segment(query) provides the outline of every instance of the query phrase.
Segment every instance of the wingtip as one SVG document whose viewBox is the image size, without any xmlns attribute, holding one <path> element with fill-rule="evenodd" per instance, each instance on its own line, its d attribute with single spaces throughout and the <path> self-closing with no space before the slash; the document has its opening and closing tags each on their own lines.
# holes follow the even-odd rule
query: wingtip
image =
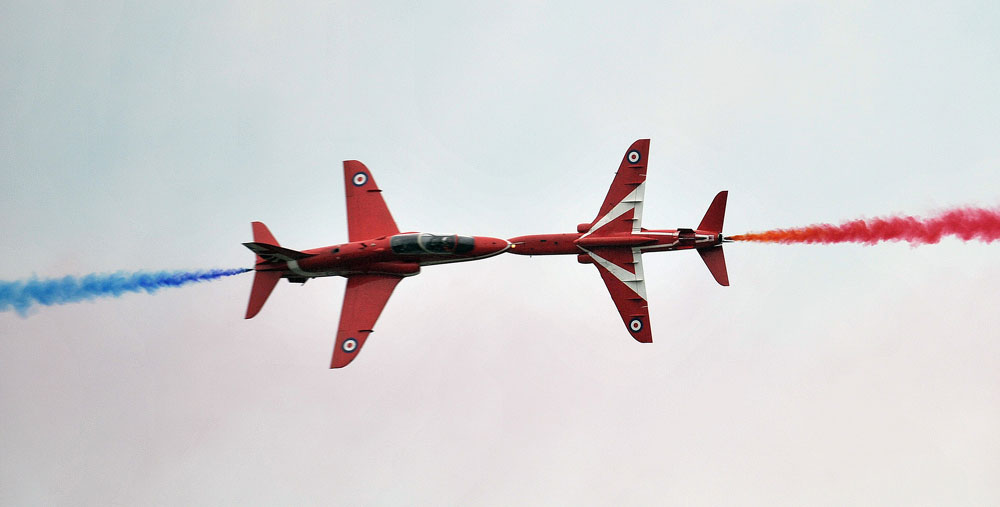
<svg viewBox="0 0 1000 507">
<path fill-rule="evenodd" d="M 345 367 L 350 364 L 353 360 L 355 356 L 353 354 L 348 356 L 347 354 L 341 355 L 335 353 L 332 358 L 330 364 L 329 369 L 340 369 Z"/>
<path fill-rule="evenodd" d="M 640 343 L 652 343 L 653 341 L 652 335 L 651 331 L 648 326 L 648 321 L 645 328 L 640 332 L 636 334 L 633 334 L 633 338 Z"/>
</svg>

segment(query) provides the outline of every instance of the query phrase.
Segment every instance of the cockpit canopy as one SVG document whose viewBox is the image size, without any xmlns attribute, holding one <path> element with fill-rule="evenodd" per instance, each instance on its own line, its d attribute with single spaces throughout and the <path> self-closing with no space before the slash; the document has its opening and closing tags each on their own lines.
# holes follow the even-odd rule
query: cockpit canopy
<svg viewBox="0 0 1000 507">
<path fill-rule="evenodd" d="M 393 252 L 399 254 L 460 254 L 470 252 L 474 246 L 474 237 L 455 235 L 437 235 L 428 233 L 398 234 L 390 238 L 390 244 Z"/>
</svg>

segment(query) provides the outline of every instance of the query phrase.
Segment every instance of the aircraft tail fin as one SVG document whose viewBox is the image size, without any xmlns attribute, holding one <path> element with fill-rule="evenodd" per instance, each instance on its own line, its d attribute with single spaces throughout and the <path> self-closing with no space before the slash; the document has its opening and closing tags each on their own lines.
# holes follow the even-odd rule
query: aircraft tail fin
<svg viewBox="0 0 1000 507">
<path fill-rule="evenodd" d="M 282 261 L 288 262 L 312 256 L 308 254 L 281 247 L 276 239 L 266 226 L 260 222 L 252 222 L 253 242 L 244 243 L 245 246 L 256 254 L 256 265 L 267 264 Z M 259 313 L 277 283 L 282 277 L 282 272 L 269 270 L 265 265 L 264 270 L 257 270 L 255 273 L 249 301 L 245 318 L 249 319 Z"/>
<path fill-rule="evenodd" d="M 709 248 L 698 249 L 698 252 L 715 279 L 721 286 L 729 286 L 729 281 L 722 244 Z"/>
<path fill-rule="evenodd" d="M 266 225 L 259 221 L 251 222 L 254 242 L 272 244 L 270 245 L 280 246 L 279 242 L 275 238 Z"/>
<path fill-rule="evenodd" d="M 715 197 L 698 227 L 698 230 L 722 233 L 728 191 L 721 191 Z"/>
<path fill-rule="evenodd" d="M 251 222 L 254 243 L 266 244 L 276 246 L 281 246 L 269 230 L 266 225 L 258 221 Z M 256 258 L 256 263 L 258 264 L 266 262 L 259 254 Z"/>
<path fill-rule="evenodd" d="M 280 245 L 268 228 L 262 222 L 252 222 L 253 236 L 255 241 L 242 244 L 257 255 L 256 260 L 257 264 L 264 264 L 282 261 L 286 262 L 300 260 L 314 255 L 282 247 Z"/>
<path fill-rule="evenodd" d="M 255 316 L 260 311 L 282 275 L 280 271 L 256 271 L 254 277 L 250 298 L 245 318 L 249 319 Z"/>
<path fill-rule="evenodd" d="M 258 264 L 265 263 L 270 263 L 282 261 L 286 262 L 299 260 L 311 257 L 314 255 L 265 243 L 251 242 L 242 244 L 257 254 Z"/>
<path fill-rule="evenodd" d="M 721 191 L 716 195 L 699 225 L 697 230 L 715 233 L 721 237 L 723 227 L 728 191 Z M 718 245 L 705 248 L 699 248 L 698 252 L 715 279 L 721 286 L 729 286 L 729 280 L 721 241 Z"/>
</svg>

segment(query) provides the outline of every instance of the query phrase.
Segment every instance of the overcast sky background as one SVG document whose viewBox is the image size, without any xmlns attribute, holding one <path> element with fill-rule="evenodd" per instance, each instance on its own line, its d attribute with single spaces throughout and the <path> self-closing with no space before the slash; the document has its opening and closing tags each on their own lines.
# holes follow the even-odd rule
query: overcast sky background
<svg viewBox="0 0 1000 507">
<path fill-rule="evenodd" d="M 289 248 L 311 248 L 347 240 L 341 160 L 360 159 L 371 169 L 401 229 L 506 237 L 572 230 L 595 215 L 626 147 L 638 138 L 651 138 L 644 225 L 651 228 L 694 227 L 718 190 L 730 190 L 727 234 L 901 212 L 921 215 L 959 204 L 1000 204 L 1000 8 L 994 1 L 897 3 L 845 2 L 620 3 L 318 2 L 6 2 L 0 3 L 0 255 L 2 280 L 116 271 L 250 266 L 250 220 L 261 220 Z M 644 256 L 654 345 L 630 340 L 596 270 L 567 257 L 506 257 L 429 268 L 399 285 L 360 357 L 344 370 L 328 370 L 345 280 L 340 278 L 279 285 L 258 318 L 243 320 L 251 279 L 246 275 L 197 286 L 0 316 L 0 504 L 72 504 L 422 504 L 955 505 L 1000 503 L 1000 246 L 945 240 L 939 245 L 820 246 L 726 245 L 731 287 L 719 287 L 692 251 Z"/>
</svg>

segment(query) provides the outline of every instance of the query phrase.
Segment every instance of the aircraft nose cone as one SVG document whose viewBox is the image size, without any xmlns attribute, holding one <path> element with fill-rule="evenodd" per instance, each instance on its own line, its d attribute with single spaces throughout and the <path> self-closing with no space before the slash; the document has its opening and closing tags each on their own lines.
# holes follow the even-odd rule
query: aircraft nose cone
<svg viewBox="0 0 1000 507">
<path fill-rule="evenodd" d="M 475 237 L 473 255 L 478 256 L 493 255 L 501 253 L 505 251 L 510 247 L 510 243 L 504 239 L 489 237 Z"/>
</svg>

